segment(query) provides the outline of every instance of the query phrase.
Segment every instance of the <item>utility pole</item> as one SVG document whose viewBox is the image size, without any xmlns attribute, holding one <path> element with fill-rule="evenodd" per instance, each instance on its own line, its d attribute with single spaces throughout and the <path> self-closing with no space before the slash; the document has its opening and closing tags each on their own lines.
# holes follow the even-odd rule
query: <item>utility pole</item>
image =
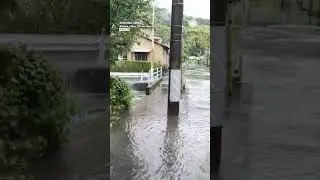
<svg viewBox="0 0 320 180">
<path fill-rule="evenodd" d="M 227 76 L 227 43 L 226 24 L 227 4 L 227 0 L 211 0 L 212 5 L 213 9 L 211 9 L 210 18 L 210 31 L 211 35 L 210 44 L 210 57 L 211 61 L 210 66 L 210 113 L 211 111 L 210 118 L 210 168 L 211 174 L 218 174 L 220 170 L 221 154 L 222 127 L 222 123 L 224 116 L 226 92 L 228 91 L 226 80 Z"/>
<path fill-rule="evenodd" d="M 183 0 L 172 0 L 172 4 L 171 31 L 170 48 L 169 69 L 169 75 L 168 98 L 168 107 L 167 111 L 168 115 L 178 116 L 179 114 L 179 104 L 181 96 L 181 61 L 182 55 L 181 57 L 182 43 L 181 44 L 182 37 L 182 33 L 183 11 Z"/>
<path fill-rule="evenodd" d="M 248 24 L 248 12 L 249 4 L 249 0 L 242 0 L 243 12 L 241 13 L 243 13 L 242 17 L 243 19 L 243 23 L 242 21 L 243 25 L 244 33 L 247 34 Z"/>
<path fill-rule="evenodd" d="M 308 24 L 311 25 L 312 23 L 312 16 L 313 4 L 313 0 L 309 0 L 309 5 L 308 20 Z"/>
<path fill-rule="evenodd" d="M 154 46 L 155 30 L 155 0 L 153 0 L 152 9 L 153 7 L 152 20 L 152 57 L 151 61 L 152 59 L 151 66 L 153 70 L 154 56 Z"/>
<path fill-rule="evenodd" d="M 232 54 L 232 12 L 232 0 L 228 0 L 227 3 L 226 15 L 227 23 L 226 30 L 227 28 L 227 35 L 226 33 L 227 39 L 227 76 L 226 78 L 228 90 L 226 95 L 227 97 L 231 97 L 233 93 L 233 83 L 232 79 L 233 77 L 233 73 Z"/>
</svg>

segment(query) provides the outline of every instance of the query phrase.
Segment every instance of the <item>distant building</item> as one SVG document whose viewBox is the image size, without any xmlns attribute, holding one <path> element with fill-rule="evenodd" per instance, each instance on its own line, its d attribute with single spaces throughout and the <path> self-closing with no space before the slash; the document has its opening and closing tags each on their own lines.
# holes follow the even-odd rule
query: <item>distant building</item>
<svg viewBox="0 0 320 180">
<path fill-rule="evenodd" d="M 144 37 L 140 37 L 136 43 L 135 43 L 131 49 L 132 50 L 120 58 L 122 60 L 128 60 L 143 61 L 147 61 L 151 62 L 158 63 L 169 65 L 169 53 L 170 49 L 169 46 L 162 43 L 162 39 L 158 37 L 155 37 L 154 43 L 153 54 L 154 52 L 154 57 L 152 60 L 152 39 L 150 38 Z"/>
</svg>

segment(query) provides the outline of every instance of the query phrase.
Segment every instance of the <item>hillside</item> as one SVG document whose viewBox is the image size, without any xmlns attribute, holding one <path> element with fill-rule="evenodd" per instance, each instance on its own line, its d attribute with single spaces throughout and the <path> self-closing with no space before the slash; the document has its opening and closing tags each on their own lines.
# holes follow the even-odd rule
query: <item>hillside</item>
<svg viewBox="0 0 320 180">
<path fill-rule="evenodd" d="M 184 16 L 183 27 L 183 57 L 194 56 L 199 56 L 203 55 L 210 45 L 209 41 L 210 33 L 210 19 L 196 18 L 189 16 Z M 155 13 L 156 14 L 155 21 L 155 36 L 161 37 L 164 44 L 170 44 L 170 31 L 171 13 L 168 9 L 162 8 L 157 7 Z M 192 22 L 193 26 L 189 26 Z"/>
<path fill-rule="evenodd" d="M 168 9 L 164 8 L 161 8 L 157 7 L 156 10 L 156 16 L 158 17 L 158 21 L 157 23 L 165 24 L 170 25 L 171 19 L 171 13 Z M 210 20 L 208 19 L 199 18 L 195 18 L 191 16 L 185 16 L 185 14 L 183 18 L 184 20 L 184 24 L 187 24 L 192 21 L 196 21 L 198 25 L 210 25 Z"/>
</svg>

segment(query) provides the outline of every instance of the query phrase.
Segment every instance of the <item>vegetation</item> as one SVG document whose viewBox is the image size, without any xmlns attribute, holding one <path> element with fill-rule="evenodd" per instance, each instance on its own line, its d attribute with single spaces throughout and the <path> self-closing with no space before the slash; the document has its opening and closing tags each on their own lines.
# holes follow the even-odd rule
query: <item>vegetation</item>
<svg viewBox="0 0 320 180">
<path fill-rule="evenodd" d="M 70 0 L 16 0 L 18 1 L 11 0 L 6 0 L 8 5 L 4 7 L 6 10 L 2 12 L 0 22 L 1 32 L 8 32 L 12 33 L 16 32 L 31 33 L 57 33 L 96 34 L 101 32 L 102 27 L 106 25 L 109 16 L 107 10 L 109 5 L 108 1 L 90 0 L 76 0 L 78 1 Z M 11 2 L 15 2 L 13 6 Z"/>
<path fill-rule="evenodd" d="M 110 116 L 111 124 L 113 124 L 117 123 L 120 118 L 120 113 L 124 110 L 130 107 L 131 103 L 133 99 L 133 94 L 128 86 L 125 81 L 117 77 L 112 77 L 110 83 L 110 97 L 111 101 L 110 106 Z"/>
<path fill-rule="evenodd" d="M 145 61 L 117 61 L 117 62 L 111 65 L 111 72 L 148 72 L 151 68 L 151 62 Z M 167 66 L 160 63 L 154 63 L 153 66 L 155 68 L 162 66 L 163 68 L 167 69 Z"/>
<path fill-rule="evenodd" d="M 183 28 L 183 60 L 190 56 L 202 56 L 207 48 L 208 49 L 210 44 L 209 40 L 210 36 L 210 19 L 195 18 L 188 16 L 184 16 Z M 156 15 L 155 22 L 156 36 L 160 36 L 163 40 L 163 44 L 170 44 L 170 31 L 171 13 L 167 9 L 163 8 L 156 8 Z M 197 24 L 196 26 L 190 26 L 189 23 L 194 20 Z"/>
<path fill-rule="evenodd" d="M 148 13 L 151 8 L 151 0 L 110 0 L 110 6 L 111 4 L 110 13 L 111 19 L 110 17 L 111 33 L 110 40 L 111 44 L 110 53 L 110 60 L 114 60 L 118 59 L 118 55 L 122 55 L 127 52 L 129 52 L 131 47 L 135 43 L 139 36 L 143 34 L 141 29 L 137 29 L 131 28 L 130 32 L 119 32 L 119 26 L 120 22 L 141 22 L 146 25 L 150 25 L 150 14 Z M 113 62 L 115 61 L 110 61 Z"/>
<path fill-rule="evenodd" d="M 210 30 L 209 26 L 205 25 L 197 25 L 199 26 L 191 27 L 186 27 L 183 35 L 184 37 L 184 53 L 188 56 L 200 56 L 204 55 L 205 51 L 205 50 L 209 49 L 210 45 L 210 40 L 209 42 L 210 36 Z"/>
<path fill-rule="evenodd" d="M 151 63 L 146 61 L 119 61 L 114 64 L 111 65 L 111 72 L 148 72 L 151 68 Z"/>
<path fill-rule="evenodd" d="M 21 0 L 17 1 L 11 0 L 7 0 L 0 3 L 2 11 L 0 14 L 0 31 L 4 32 L 17 33 L 58 34 L 99 34 L 104 26 L 110 21 L 110 37 L 111 43 L 110 54 L 111 60 L 117 59 L 118 55 L 121 55 L 128 51 L 142 32 L 138 29 L 132 29 L 128 32 L 119 32 L 118 30 L 120 22 L 130 22 L 141 21 L 147 25 L 150 24 L 150 15 L 147 13 L 150 8 L 150 0 L 110 0 L 110 2 L 106 0 L 40 0 Z"/>
<path fill-rule="evenodd" d="M 0 173 L 0 179 L 6 179 L 6 177 L 1 177 L 6 170 L 21 170 L 21 168 L 12 168 L 24 164 L 29 158 L 33 158 L 41 155 L 47 152 L 58 148 L 61 144 L 67 140 L 68 126 L 73 110 L 72 106 L 67 102 L 63 80 L 53 68 L 39 55 L 31 51 L 27 51 L 25 46 L 21 46 L 17 48 L 11 48 L 4 47 L 0 49 L 1 68 L 0 81 L 0 112 Z"/>
</svg>

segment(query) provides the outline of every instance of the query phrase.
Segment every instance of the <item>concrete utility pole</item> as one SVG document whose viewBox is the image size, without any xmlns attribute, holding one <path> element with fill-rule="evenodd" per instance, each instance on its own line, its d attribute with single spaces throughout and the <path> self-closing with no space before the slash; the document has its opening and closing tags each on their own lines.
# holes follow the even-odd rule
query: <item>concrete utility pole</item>
<svg viewBox="0 0 320 180">
<path fill-rule="evenodd" d="M 153 69 L 154 57 L 154 46 L 155 30 L 155 0 L 153 0 L 153 5 L 152 9 L 153 7 L 152 22 L 152 57 L 151 61 L 152 59 L 151 65 Z"/>
<path fill-rule="evenodd" d="M 232 96 L 233 92 L 233 83 L 232 79 L 233 77 L 233 73 L 232 54 L 232 16 L 232 0 L 228 0 L 227 8 L 226 13 L 227 25 L 226 27 L 227 31 L 226 37 L 227 35 L 227 76 L 226 78 L 228 90 L 226 95 L 230 97 Z"/>
<path fill-rule="evenodd" d="M 227 0 L 211 0 L 212 5 L 213 9 L 211 9 L 210 18 L 210 30 L 211 34 L 210 47 L 210 57 L 211 61 L 210 66 L 210 113 L 211 111 L 210 118 L 210 168 L 211 174 L 215 174 L 219 173 L 220 168 L 221 156 L 221 150 L 222 128 L 222 121 L 224 117 L 225 104 L 225 100 L 227 89 L 228 89 L 226 80 L 227 78 L 227 39 L 226 28 Z"/>
<path fill-rule="evenodd" d="M 168 115 L 172 115 L 177 116 L 179 115 L 179 105 L 181 94 L 181 59 L 182 42 L 181 44 L 182 37 L 182 33 L 183 11 L 183 0 L 172 0 L 172 6 L 171 29 L 170 51 L 169 66 L 169 75 L 168 98 L 168 107 L 167 111 Z"/>
<path fill-rule="evenodd" d="M 308 19 L 308 24 L 311 25 L 312 23 L 312 18 L 313 4 L 313 0 L 309 0 L 309 4 Z"/>
</svg>

